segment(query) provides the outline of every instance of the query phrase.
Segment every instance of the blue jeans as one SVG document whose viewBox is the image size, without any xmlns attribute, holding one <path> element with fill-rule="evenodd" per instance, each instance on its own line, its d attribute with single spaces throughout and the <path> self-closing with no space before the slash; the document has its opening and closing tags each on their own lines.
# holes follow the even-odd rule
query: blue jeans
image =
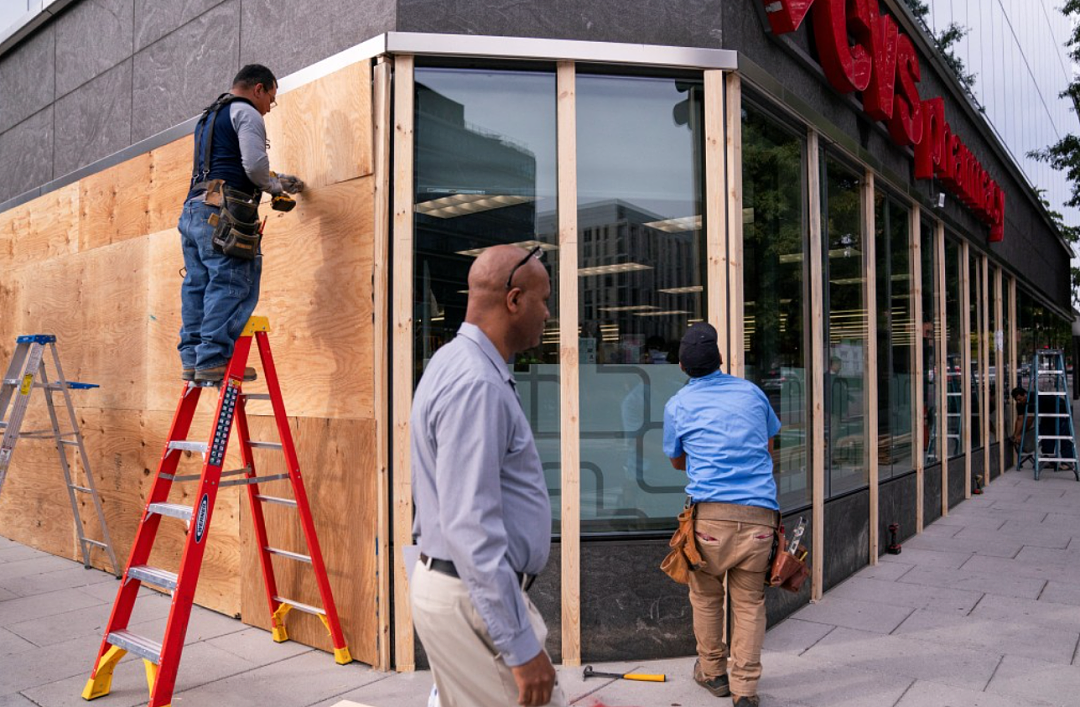
<svg viewBox="0 0 1080 707">
<path fill-rule="evenodd" d="M 183 368 L 200 370 L 226 365 L 231 357 L 235 341 L 242 332 L 258 301 L 262 264 L 261 252 L 254 260 L 243 260 L 215 252 L 212 243 L 213 227 L 206 221 L 210 214 L 219 212 L 219 207 L 208 206 L 202 200 L 189 200 L 184 205 L 178 226 L 181 236 L 186 273 L 181 290 L 181 308 L 182 324 L 178 348 Z"/>
</svg>

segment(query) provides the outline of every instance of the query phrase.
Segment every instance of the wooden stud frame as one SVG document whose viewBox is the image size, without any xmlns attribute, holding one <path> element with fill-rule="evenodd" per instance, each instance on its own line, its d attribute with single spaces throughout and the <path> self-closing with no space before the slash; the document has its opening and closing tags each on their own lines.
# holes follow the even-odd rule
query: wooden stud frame
<svg viewBox="0 0 1080 707">
<path fill-rule="evenodd" d="M 947 348 L 948 341 L 947 322 L 947 300 L 945 266 L 945 245 L 944 224 L 940 221 L 935 224 L 935 240 L 937 252 L 937 294 L 936 300 L 939 338 L 937 350 L 938 426 L 938 437 L 937 441 L 941 466 L 941 517 L 947 516 L 949 507 L 948 500 L 948 426 L 947 407 L 948 403 Z"/>
<path fill-rule="evenodd" d="M 413 390 L 412 373 L 414 364 L 413 341 L 413 246 L 414 213 L 412 188 L 414 169 L 414 58 L 408 55 L 397 55 L 394 60 L 394 157 L 393 270 L 394 274 L 392 346 L 395 365 L 392 384 L 393 406 L 393 530 L 394 552 L 395 662 L 398 672 L 415 671 L 413 628 L 404 560 L 402 553 L 404 547 L 412 544 L 412 522 L 413 510 L 411 486 L 409 421 Z"/>
<path fill-rule="evenodd" d="M 380 57 L 373 71 L 374 164 L 375 192 L 373 274 L 373 349 L 377 352 L 374 373 L 374 409 L 376 432 L 375 441 L 377 484 L 377 499 L 387 501 L 390 497 L 389 442 L 391 429 L 389 417 L 389 339 L 390 323 L 389 292 L 390 214 L 390 150 L 393 127 L 391 120 L 391 89 L 392 65 L 387 57 Z M 378 609 L 377 627 L 378 645 L 378 670 L 389 670 L 391 662 L 390 608 L 391 603 L 390 572 L 390 516 L 388 503 L 378 503 L 377 553 L 377 585 Z"/>
<path fill-rule="evenodd" d="M 820 179 L 820 153 L 818 133 L 810 128 L 807 138 L 807 173 L 809 216 L 809 248 L 807 256 L 810 264 L 811 340 L 811 441 L 812 511 L 811 564 L 812 568 L 811 601 L 820 601 L 823 592 L 824 528 L 825 463 L 824 436 L 824 339 L 822 261 L 823 260 Z"/>
<path fill-rule="evenodd" d="M 576 86 L 574 62 L 559 62 L 557 66 L 557 122 L 559 263 L 559 310 L 561 429 L 561 554 L 562 662 L 563 666 L 577 666 L 581 664 L 580 615 L 580 452 L 579 401 L 578 267 L 576 135 Z"/>
<path fill-rule="evenodd" d="M 925 363 L 923 355 L 923 337 L 925 333 L 923 327 L 922 259 L 921 246 L 921 210 L 919 204 L 913 204 L 909 218 L 911 277 L 912 316 L 914 357 L 913 390 L 913 418 L 912 422 L 914 455 L 916 474 L 916 533 L 922 533 L 924 524 L 925 441 L 923 431 Z"/>
<path fill-rule="evenodd" d="M 1003 329 L 1003 281 L 1001 268 L 995 267 L 993 273 L 995 287 L 993 337 L 994 363 L 996 373 L 995 377 L 996 419 L 999 460 L 999 474 L 1003 474 L 1005 470 L 1005 454 L 1006 440 L 1005 436 L 1004 399 L 1005 394 L 1004 385 L 1005 333 Z M 1001 338 L 1002 348 L 997 348 L 998 332 L 1002 333 Z"/>
<path fill-rule="evenodd" d="M 741 79 L 737 73 L 732 72 L 726 78 L 726 129 L 725 134 L 726 156 L 727 213 L 728 299 L 729 352 L 728 362 L 729 374 L 744 378 L 745 372 L 743 263 L 743 229 Z"/>
<path fill-rule="evenodd" d="M 725 121 L 724 101 L 725 97 L 725 74 L 719 70 L 704 71 L 705 111 L 705 181 L 709 186 L 706 190 L 706 306 L 708 321 L 718 332 L 718 345 L 725 362 L 730 364 L 731 358 L 727 325 L 729 320 L 724 314 L 728 309 L 728 244 L 727 211 L 728 200 L 724 189 L 713 188 L 711 176 L 725 174 L 725 144 L 723 140 Z"/>
<path fill-rule="evenodd" d="M 874 565 L 878 564 L 879 528 L 879 448 L 878 371 L 876 263 L 875 182 L 874 173 L 867 168 L 863 181 L 862 198 L 864 244 L 864 308 L 867 319 L 866 363 L 867 381 L 864 389 L 866 454 L 867 458 L 869 486 L 869 564 Z"/>
<path fill-rule="evenodd" d="M 980 291 L 980 349 L 981 361 L 980 365 L 981 381 L 981 418 L 983 453 L 983 479 L 984 485 L 990 482 L 990 396 L 989 373 L 991 332 L 990 323 L 989 286 L 989 266 L 986 256 L 980 255 L 981 286 Z"/>
<path fill-rule="evenodd" d="M 1008 358 L 1010 363 L 1009 368 L 1009 392 L 1017 386 L 1018 375 L 1017 360 L 1017 323 L 1016 280 L 1011 276 L 1007 278 L 1008 284 L 1008 299 L 1009 323 L 1008 342 L 1006 348 Z"/>
<path fill-rule="evenodd" d="M 972 460 L 971 435 L 971 335 L 970 316 L 971 312 L 970 293 L 970 254 L 969 244 L 965 241 L 961 241 L 959 258 L 960 318 L 961 366 L 962 418 L 962 440 L 964 456 L 964 499 L 970 498 L 971 492 Z"/>
</svg>

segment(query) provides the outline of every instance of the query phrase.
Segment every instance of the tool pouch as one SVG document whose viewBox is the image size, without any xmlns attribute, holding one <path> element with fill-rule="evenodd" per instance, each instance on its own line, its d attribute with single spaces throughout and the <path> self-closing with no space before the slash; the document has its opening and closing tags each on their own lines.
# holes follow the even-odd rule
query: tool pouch
<svg viewBox="0 0 1080 707">
<path fill-rule="evenodd" d="M 251 261 L 257 256 L 261 239 L 260 226 L 258 218 L 258 202 L 254 196 L 221 185 L 219 190 L 222 207 L 219 214 L 212 215 L 209 221 L 215 227 L 212 238 L 214 250 L 228 256 Z M 210 190 L 207 194 L 207 203 L 210 203 Z"/>
<path fill-rule="evenodd" d="M 774 552 L 770 562 L 770 567 L 767 579 L 767 586 L 777 587 L 793 593 L 798 593 L 810 573 L 809 565 L 784 549 L 783 536 L 783 526 L 778 526 L 774 542 Z"/>
<path fill-rule="evenodd" d="M 694 527 L 696 504 L 689 504 L 678 516 L 679 526 L 668 544 L 672 549 L 662 562 L 660 568 L 675 581 L 681 584 L 688 584 L 690 572 L 696 571 L 704 565 L 704 561 L 697 548 Z"/>
</svg>

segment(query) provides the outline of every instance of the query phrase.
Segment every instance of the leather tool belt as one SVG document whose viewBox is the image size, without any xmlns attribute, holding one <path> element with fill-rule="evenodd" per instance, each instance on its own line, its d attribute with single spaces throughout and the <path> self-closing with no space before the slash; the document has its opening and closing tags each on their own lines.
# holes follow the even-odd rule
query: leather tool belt
<svg viewBox="0 0 1080 707">
<path fill-rule="evenodd" d="M 205 201 L 207 205 L 220 207 L 219 213 L 211 214 L 207 221 L 214 227 L 212 241 L 215 251 L 233 257 L 245 260 L 253 260 L 258 255 L 262 235 L 258 215 L 258 196 L 230 188 L 221 179 L 207 182 Z"/>
</svg>

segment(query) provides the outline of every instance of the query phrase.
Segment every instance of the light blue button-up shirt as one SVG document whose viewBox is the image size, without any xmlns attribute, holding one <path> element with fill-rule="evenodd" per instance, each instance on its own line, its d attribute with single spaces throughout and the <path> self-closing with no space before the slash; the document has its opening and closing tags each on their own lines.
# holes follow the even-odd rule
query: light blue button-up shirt
<svg viewBox="0 0 1080 707">
<path fill-rule="evenodd" d="M 519 666 L 540 654 L 541 647 L 531 626 L 516 572 L 537 574 L 547 565 L 551 534 L 551 507 L 543 471 L 530 426 L 515 390 L 512 374 L 492 342 L 478 327 L 464 322 L 456 338 L 433 354 L 416 391 L 411 416 L 412 483 L 416 510 L 413 529 L 422 554 L 453 562 L 506 665 Z"/>
<path fill-rule="evenodd" d="M 665 406 L 663 448 L 669 459 L 686 455 L 686 469 L 689 480 L 685 493 L 695 502 L 716 502 L 763 507 L 779 511 L 771 456 L 768 451 L 768 440 L 779 431 L 781 424 L 762 389 L 748 381 L 717 371 L 711 374 L 690 380 Z"/>
</svg>

